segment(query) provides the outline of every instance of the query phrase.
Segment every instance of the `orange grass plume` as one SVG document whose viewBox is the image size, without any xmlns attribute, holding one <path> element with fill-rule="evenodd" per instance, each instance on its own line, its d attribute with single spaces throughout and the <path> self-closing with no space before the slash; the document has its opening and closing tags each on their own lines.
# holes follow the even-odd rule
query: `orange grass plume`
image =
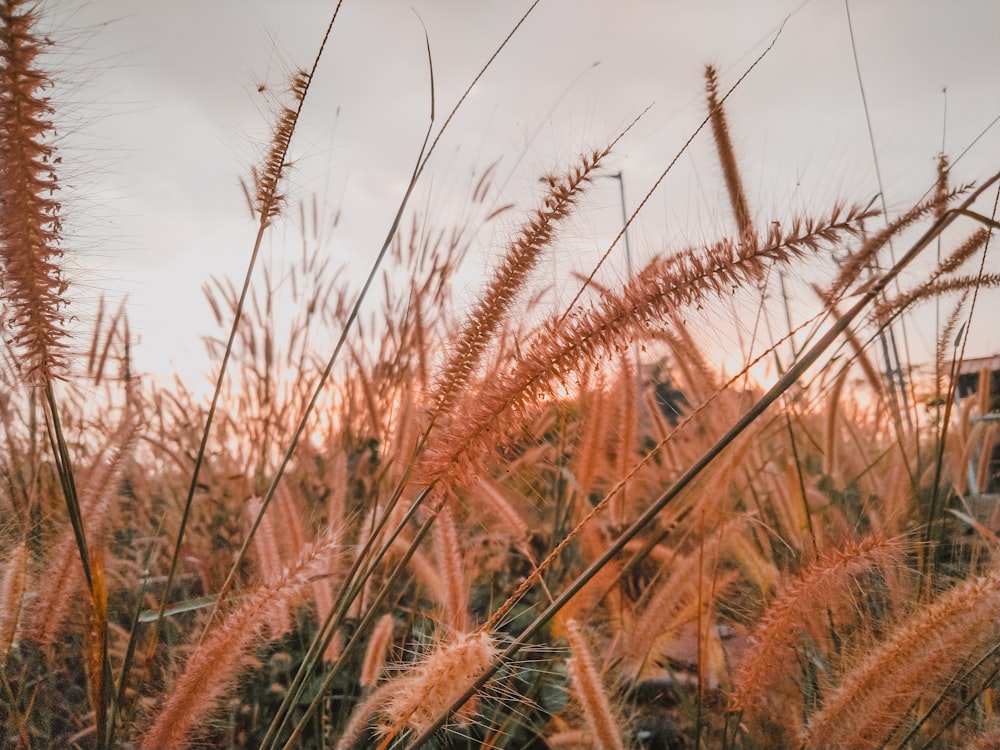
<svg viewBox="0 0 1000 750">
<path fill-rule="evenodd" d="M 59 264 L 62 256 L 59 187 L 55 169 L 59 161 L 51 142 L 54 132 L 51 107 L 45 92 L 52 85 L 47 74 L 36 65 L 46 46 L 33 31 L 38 17 L 35 4 L 16 0 L 0 1 L 0 267 L 0 293 L 3 328 L 13 332 L 12 338 L 20 357 L 22 375 L 28 382 L 43 383 L 59 376 L 64 368 L 65 331 L 63 310 L 68 303 L 65 295 L 67 285 Z"/>
</svg>

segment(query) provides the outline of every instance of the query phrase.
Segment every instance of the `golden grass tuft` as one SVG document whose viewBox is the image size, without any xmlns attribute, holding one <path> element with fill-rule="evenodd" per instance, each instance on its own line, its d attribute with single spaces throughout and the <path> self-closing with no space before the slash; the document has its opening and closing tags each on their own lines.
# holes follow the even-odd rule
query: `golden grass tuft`
<svg viewBox="0 0 1000 750">
<path fill-rule="evenodd" d="M 821 644 L 826 642 L 826 617 L 833 612 L 841 611 L 851 583 L 857 577 L 870 571 L 891 568 L 900 564 L 904 548 L 900 540 L 874 535 L 855 543 L 828 550 L 783 587 L 768 607 L 752 634 L 750 647 L 734 679 L 733 703 L 749 718 L 772 714 L 781 708 L 787 708 L 789 692 L 797 695 L 796 683 L 797 675 L 789 671 L 796 663 L 793 658 L 805 637 Z"/>
<path fill-rule="evenodd" d="M 459 532 L 454 510 L 451 503 L 446 503 L 437 516 L 435 528 L 435 539 L 437 567 L 441 574 L 446 594 L 443 602 L 444 608 L 443 623 L 448 630 L 456 632 L 466 632 L 468 623 L 468 618 L 466 606 L 467 598 L 467 586 L 463 556 L 459 541 Z"/>
<path fill-rule="evenodd" d="M 6 656 L 18 633 L 23 602 L 28 580 L 27 568 L 28 556 L 28 545 L 22 541 L 17 544 L 5 555 L 0 582 L 0 664 L 4 661 Z"/>
<path fill-rule="evenodd" d="M 493 639 L 488 632 L 480 631 L 470 634 L 459 634 L 451 637 L 399 677 L 387 683 L 377 712 L 379 732 L 386 741 L 396 736 L 406 727 L 418 733 L 427 730 L 435 720 L 481 678 L 491 667 L 499 652 Z M 467 714 L 463 718 L 471 719 Z"/>
<path fill-rule="evenodd" d="M 80 501 L 86 537 L 91 543 L 101 547 L 115 521 L 118 501 L 118 484 L 132 457 L 138 439 L 139 427 L 134 409 L 127 408 L 118 427 L 82 474 Z M 74 602 L 83 592 L 85 581 L 79 566 L 77 539 L 70 524 L 66 524 L 45 559 L 45 567 L 40 576 L 38 595 L 31 608 L 27 628 L 32 640 L 47 646 L 58 644 L 65 620 L 72 611 Z"/>
<path fill-rule="evenodd" d="M 599 303 L 572 318 L 548 324 L 510 370 L 486 384 L 461 419 L 438 433 L 438 439 L 430 441 L 415 470 L 416 482 L 431 484 L 446 477 L 454 479 L 476 473 L 473 467 L 495 451 L 498 442 L 539 403 L 553 396 L 553 390 L 573 373 L 591 367 L 674 312 L 760 280 L 772 265 L 783 265 L 857 233 L 859 221 L 870 214 L 865 209 L 836 207 L 825 220 L 802 219 L 793 221 L 787 229 L 773 224 L 766 238 L 737 242 L 723 240 L 701 252 L 690 249 L 652 261 L 629 282 L 620 294 L 605 294 Z"/>
<path fill-rule="evenodd" d="M 577 621 L 571 620 L 566 625 L 566 633 L 573 655 L 567 663 L 567 670 L 569 674 L 574 694 L 582 707 L 588 727 L 598 746 L 607 750 L 624 750 L 625 746 L 617 720 L 612 712 L 611 705 L 590 651 Z"/>
<path fill-rule="evenodd" d="M 207 638 L 194 650 L 149 726 L 141 735 L 138 746 L 145 750 L 179 749 L 188 746 L 193 740 L 191 734 L 204 719 L 214 711 L 239 674 L 248 651 L 260 642 L 262 633 L 269 629 L 275 618 L 286 617 L 288 608 L 302 595 L 312 576 L 324 572 L 334 551 L 334 545 L 330 540 L 320 539 L 303 550 L 296 562 L 276 578 L 267 581 L 237 604 L 209 633 Z"/>
<path fill-rule="evenodd" d="M 714 140 L 730 202 L 740 237 L 752 237 L 755 231 L 738 167 L 735 152 L 722 102 L 719 101 L 718 92 L 717 70 L 710 65 L 705 68 L 706 89 L 708 97 L 708 109 Z"/>
<path fill-rule="evenodd" d="M 556 226 L 567 217 L 611 151 L 611 146 L 581 155 L 578 164 L 565 173 L 549 175 L 544 178 L 547 188 L 542 204 L 524 223 L 473 309 L 452 347 L 450 356 L 436 377 L 430 391 L 431 410 L 428 419 L 431 423 L 455 405 L 457 395 L 469 382 L 485 350 L 492 342 L 544 251 L 554 243 Z"/>
<path fill-rule="evenodd" d="M 381 617 L 373 630 L 368 642 L 359 676 L 359 682 L 361 686 L 370 689 L 375 687 L 381 677 L 387 659 L 387 655 L 392 643 L 394 624 L 394 619 L 392 614 L 387 613 Z"/>
<path fill-rule="evenodd" d="M 980 657 L 988 646 L 995 644 L 998 633 L 996 614 L 1000 606 L 1000 574 L 995 571 L 986 576 L 961 582 L 928 605 L 917 610 L 858 664 L 841 678 L 836 689 L 824 701 L 822 708 L 810 718 L 801 738 L 807 748 L 852 747 L 877 747 L 889 739 L 901 721 L 922 696 L 934 698 L 940 690 L 945 689 L 963 666 Z"/>
<path fill-rule="evenodd" d="M 647 588 L 630 623 L 622 628 L 620 651 L 623 671 L 633 681 L 639 682 L 651 664 L 660 663 L 660 654 L 656 644 L 665 636 L 676 635 L 684 626 L 697 618 L 704 592 L 712 587 L 720 552 L 738 530 L 739 520 L 723 524 L 718 530 L 705 529 L 705 537 L 697 550 L 665 559 L 662 564 L 658 575 Z"/>
</svg>

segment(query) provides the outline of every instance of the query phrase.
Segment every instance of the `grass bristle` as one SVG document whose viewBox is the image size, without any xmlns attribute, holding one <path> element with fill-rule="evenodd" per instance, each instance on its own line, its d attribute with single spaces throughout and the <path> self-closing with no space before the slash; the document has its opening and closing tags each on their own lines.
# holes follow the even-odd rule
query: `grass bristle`
<svg viewBox="0 0 1000 750">
<path fill-rule="evenodd" d="M 573 655 L 568 662 L 567 667 L 576 698 L 581 704 L 588 727 L 598 746 L 610 750 L 624 750 L 624 744 L 617 720 L 613 714 L 607 692 L 603 685 L 589 648 L 577 622 L 571 620 L 567 625 L 566 632 Z"/>
</svg>

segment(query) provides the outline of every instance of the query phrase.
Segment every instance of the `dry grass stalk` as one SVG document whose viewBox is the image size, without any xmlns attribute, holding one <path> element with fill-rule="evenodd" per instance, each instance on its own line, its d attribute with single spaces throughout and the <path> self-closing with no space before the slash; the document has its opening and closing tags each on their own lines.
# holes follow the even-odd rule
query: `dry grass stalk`
<svg viewBox="0 0 1000 750">
<path fill-rule="evenodd" d="M 703 253 L 690 250 L 654 260 L 630 281 L 621 294 L 606 294 L 596 306 L 560 324 L 549 325 L 511 369 L 486 384 L 465 415 L 428 446 L 415 471 L 418 482 L 430 484 L 446 476 L 457 478 L 474 473 L 473 465 L 494 451 L 499 437 L 508 434 L 513 425 L 525 412 L 552 394 L 553 389 L 570 376 L 615 351 L 676 310 L 757 282 L 772 264 L 782 265 L 857 232 L 857 222 L 868 213 L 856 207 L 845 211 L 838 206 L 825 221 L 796 220 L 787 231 L 774 223 L 766 240 L 736 243 L 724 239 Z"/>
<path fill-rule="evenodd" d="M 774 480 L 777 490 L 770 499 L 770 507 L 776 516 L 783 540 L 801 553 L 814 536 L 810 533 L 811 515 L 801 478 L 801 468 L 793 456 L 788 456 L 774 474 Z"/>
<path fill-rule="evenodd" d="M 553 750 L 597 750 L 594 739 L 589 731 L 581 730 L 563 730 L 546 735 L 545 740 L 547 747 Z"/>
<path fill-rule="evenodd" d="M 589 499 L 598 470 L 603 460 L 603 442 L 607 426 L 609 406 L 603 378 L 599 376 L 592 389 L 581 389 L 580 400 L 586 404 L 584 417 L 581 429 L 582 433 L 575 452 L 575 472 L 577 498 L 581 501 L 576 507 L 582 507 L 582 502 Z"/>
<path fill-rule="evenodd" d="M 838 421 L 841 416 L 840 407 L 840 402 L 850 369 L 844 366 L 835 379 L 829 396 L 825 424 L 823 458 L 823 472 L 828 476 L 833 476 L 838 463 L 838 448 L 839 444 L 837 426 Z"/>
<path fill-rule="evenodd" d="M 128 407 L 115 433 L 108 440 L 108 445 L 97 454 L 84 474 L 83 486 L 80 492 L 80 502 L 86 537 L 98 550 L 114 520 L 118 496 L 118 482 L 124 472 L 126 462 L 131 459 L 138 438 L 139 428 L 136 412 Z M 47 646 L 55 645 L 61 637 L 61 630 L 84 581 L 81 569 L 75 564 L 79 559 L 77 541 L 72 529 L 67 525 L 47 556 L 45 572 L 40 576 L 40 588 L 31 611 L 27 632 L 32 640 Z"/>
<path fill-rule="evenodd" d="M 807 748 L 852 747 L 879 747 L 892 735 L 897 725 L 921 696 L 932 695 L 947 684 L 967 659 L 981 657 L 981 648 L 997 634 L 996 613 L 1000 604 L 1000 574 L 994 571 L 987 576 L 962 582 L 914 614 L 852 670 L 843 676 L 836 690 L 827 697 L 821 710 L 811 717 L 802 738 Z"/>
<path fill-rule="evenodd" d="M 963 292 L 949 314 L 938 335 L 935 348 L 935 360 L 934 403 L 940 409 L 946 397 L 944 386 L 944 381 L 951 368 L 949 361 L 949 351 L 955 344 L 956 331 L 960 322 L 968 296 L 968 292 Z"/>
<path fill-rule="evenodd" d="M 979 373 L 976 395 L 979 415 L 985 415 L 991 412 L 991 403 L 992 399 L 991 386 L 992 374 L 989 368 L 983 367 Z"/>
<path fill-rule="evenodd" d="M 858 362 L 866 378 L 867 383 L 877 397 L 881 399 L 884 395 L 885 386 L 883 377 L 880 375 L 855 331 L 848 329 L 843 334 L 852 350 L 854 359 Z M 826 293 L 817 286 L 812 284 L 813 290 L 819 298 L 827 302 L 831 315 L 838 319 L 841 314 L 836 304 L 828 301 Z"/>
<path fill-rule="evenodd" d="M 753 583 L 757 590 L 767 592 L 777 588 L 780 576 L 777 566 L 768 556 L 753 533 L 758 531 L 755 527 L 751 533 L 734 535 L 727 546 L 727 551 L 738 564 L 746 577 Z"/>
<path fill-rule="evenodd" d="M 278 580 L 283 573 L 284 565 L 272 515 L 264 514 L 261 519 L 258 532 L 254 539 L 254 547 L 261 579 L 266 580 Z M 291 616 L 287 608 L 276 612 L 267 624 L 268 634 L 272 637 L 276 638 L 289 631 L 292 626 Z M 244 507 L 248 525 L 252 523 L 260 511 L 262 499 L 258 497 L 248 499 Z"/>
<path fill-rule="evenodd" d="M 4 559 L 0 581 L 0 664 L 2 664 L 18 633 L 23 600 L 27 584 L 28 545 L 22 539 Z"/>
<path fill-rule="evenodd" d="M 651 436 L 654 441 L 659 442 L 668 436 L 672 430 L 672 426 L 661 409 L 661 401 L 653 388 L 644 388 L 641 395 L 644 412 L 650 421 Z M 671 417 L 677 419 L 676 414 Z"/>
<path fill-rule="evenodd" d="M 331 539 L 342 540 L 342 534 L 344 495 L 346 491 L 346 458 L 340 450 L 331 457 L 331 481 L 329 495 L 327 499 L 327 517 L 325 525 L 325 532 Z M 342 560 L 339 555 L 331 558 L 331 563 L 326 575 L 317 577 L 312 584 L 312 598 L 315 606 L 317 621 L 322 624 L 327 620 L 334 608 L 334 587 L 340 580 Z M 335 661 L 341 655 L 342 635 L 339 631 L 331 637 L 322 657 L 325 662 Z"/>
<path fill-rule="evenodd" d="M 984 424 L 978 421 L 971 429 L 963 430 L 950 442 L 957 444 L 958 450 L 954 450 L 953 454 L 955 458 L 950 463 L 949 467 L 951 471 L 950 479 L 955 492 L 964 495 L 968 490 L 969 479 L 968 469 L 984 432 Z M 933 478 L 935 467 L 931 466 L 921 479 L 925 484 L 930 482 Z M 967 407 L 962 409 L 963 413 L 967 414 L 971 409 Z"/>
<path fill-rule="evenodd" d="M 934 213 L 960 195 L 968 191 L 968 187 L 961 187 L 942 195 L 937 195 L 916 204 L 866 240 L 863 245 L 844 262 L 836 278 L 823 295 L 824 300 L 828 305 L 836 302 L 860 276 L 863 271 L 872 265 L 878 253 L 888 244 L 891 239 L 918 221 L 929 213 Z"/>
<path fill-rule="evenodd" d="M 619 412 L 617 421 L 618 429 L 615 442 L 616 470 L 616 480 L 624 480 L 629 474 L 635 462 L 639 439 L 638 379 L 630 354 L 622 354 L 618 387 L 620 394 Z M 612 502 L 609 514 L 620 527 L 626 523 L 626 510 L 627 504 L 626 489 L 624 486 Z"/>
<path fill-rule="evenodd" d="M 311 577 L 325 571 L 335 548 L 329 539 L 322 539 L 306 548 L 296 562 L 279 577 L 266 582 L 240 602 L 208 635 L 190 657 L 148 729 L 143 734 L 138 745 L 144 750 L 187 747 L 192 740 L 191 733 L 215 707 L 239 675 L 244 657 L 257 644 L 273 619 L 282 616 L 308 585 Z"/>
<path fill-rule="evenodd" d="M 3 304 L 2 321 L 14 331 L 14 344 L 20 352 L 19 365 L 23 379 L 37 384 L 62 375 L 65 368 L 65 336 L 63 308 L 68 304 L 65 294 L 67 287 L 58 261 L 62 258 L 60 204 L 53 196 L 59 188 L 54 169 L 59 160 L 48 141 L 54 136 L 51 105 L 42 92 L 52 85 L 46 73 L 35 66 L 46 45 L 33 31 L 39 17 L 36 3 L 19 0 L 4 0 L 0 6 L 0 197 L 0 292 Z"/>
<path fill-rule="evenodd" d="M 548 189 L 541 206 L 522 227 L 468 318 L 448 359 L 431 387 L 431 423 L 454 405 L 457 395 L 467 385 L 487 346 L 491 343 L 544 251 L 554 241 L 556 224 L 567 217 L 600 166 L 610 153 L 611 146 L 582 155 L 578 164 L 564 175 L 549 175 L 544 178 Z"/>
<path fill-rule="evenodd" d="M 701 346 L 695 341 L 692 330 L 686 325 L 679 314 L 671 313 L 669 317 L 670 327 L 659 335 L 668 343 L 674 355 L 673 362 L 682 374 L 683 386 L 689 403 L 702 403 L 719 393 L 723 385 L 714 366 L 709 361 Z"/>
<path fill-rule="evenodd" d="M 437 564 L 443 578 L 446 591 L 446 597 L 443 602 L 444 606 L 443 624 L 452 632 L 466 632 L 468 623 L 468 617 L 466 605 L 467 597 L 467 586 L 462 552 L 459 542 L 458 530 L 452 503 L 448 502 L 439 512 L 435 524 L 435 535 Z"/>
<path fill-rule="evenodd" d="M 372 717 L 384 701 L 392 684 L 383 684 L 367 698 L 356 706 L 346 725 L 340 731 L 335 750 L 352 750 L 357 747 L 368 732 Z"/>
<path fill-rule="evenodd" d="M 309 542 L 303 523 L 302 515 L 299 507 L 297 507 L 294 493 L 286 484 L 278 488 L 277 496 L 280 532 L 279 540 L 287 557 L 302 549 Z"/>
<path fill-rule="evenodd" d="M 316 611 L 317 621 L 321 624 L 325 622 L 332 612 L 334 605 L 333 591 L 330 577 L 324 576 L 314 581 L 312 585 L 312 597 Z M 324 662 L 334 662 L 341 656 L 342 635 L 338 630 L 330 639 L 328 644 L 324 650 L 322 658 Z"/>
<path fill-rule="evenodd" d="M 988 425 L 984 432 L 978 464 L 976 468 L 976 488 L 979 493 L 987 493 L 991 474 L 994 449 L 997 443 L 998 432 L 1000 426 L 994 422 Z"/>
<path fill-rule="evenodd" d="M 254 541 L 254 547 L 259 573 L 262 579 L 266 580 L 275 579 L 280 576 L 283 566 L 282 558 L 271 515 L 264 515 L 260 523 L 260 527 Z M 248 499 L 244 505 L 244 512 L 250 524 L 255 519 L 260 510 L 262 502 L 260 497 L 254 497 Z"/>
<path fill-rule="evenodd" d="M 602 499 L 584 514 L 580 505 L 580 516 L 575 525 L 534 569 L 500 607 L 495 610 L 487 623 L 486 628 L 494 628 L 507 615 L 514 604 L 539 580 L 542 574 L 562 553 L 570 543 L 578 537 L 582 538 L 586 547 L 588 541 L 600 540 L 601 551 L 593 550 L 590 557 L 596 560 L 602 558 L 606 552 L 608 540 L 590 523 L 602 513 L 620 490 L 645 466 L 660 452 L 677 433 L 687 427 L 720 397 L 728 394 L 728 388 L 745 375 L 741 372 L 686 416 L 673 433 L 667 436 L 641 459 L 624 478 L 608 491 Z M 740 463 L 752 444 L 747 435 L 734 440 L 730 450 L 716 464 L 717 470 L 711 480 L 722 486 L 728 485 L 734 466 Z M 593 589 L 597 579 L 611 573 L 611 560 L 606 560 L 600 569 L 594 572 L 589 581 L 563 604 L 561 610 L 576 601 L 575 611 L 584 607 L 583 601 L 592 600 L 592 592 L 581 598 L 587 588 Z M 563 613 L 556 615 L 556 620 L 570 618 Z M 728 511 L 729 507 L 715 509 L 724 513 Z M 642 557 L 650 551 L 646 549 L 637 556 Z M 724 498 L 726 493 L 719 493 Z M 617 573 L 612 578 L 617 579 Z"/>
<path fill-rule="evenodd" d="M 392 613 L 387 613 L 380 618 L 369 638 L 359 676 L 359 682 L 362 687 L 370 689 L 375 687 L 381 676 L 386 663 L 386 658 L 392 643 L 394 620 Z"/>
<path fill-rule="evenodd" d="M 329 448 L 330 458 L 330 469 L 329 488 L 327 500 L 327 526 L 331 534 L 345 526 L 349 520 L 349 513 L 347 507 L 347 498 L 350 482 L 346 452 L 340 446 L 331 444 Z"/>
<path fill-rule="evenodd" d="M 773 713 L 789 691 L 794 677 L 787 672 L 788 665 L 797 663 L 794 658 L 796 645 L 804 632 L 819 638 L 824 627 L 815 623 L 843 596 L 851 579 L 874 569 L 887 568 L 898 564 L 902 549 L 900 541 L 873 535 L 857 543 L 848 544 L 842 549 L 832 549 L 824 553 L 778 594 L 753 632 L 751 646 L 734 680 L 733 703 L 750 718 Z"/>
<path fill-rule="evenodd" d="M 378 708 L 379 730 L 384 739 L 381 746 L 385 746 L 406 727 L 420 734 L 430 728 L 433 722 L 458 699 L 490 669 L 498 653 L 494 640 L 487 632 L 479 632 L 455 636 L 439 646 L 429 655 L 402 675 L 384 686 L 385 694 Z M 468 715 L 460 711 L 459 718 L 471 719 Z"/>
<path fill-rule="evenodd" d="M 606 750 L 624 750 L 625 745 L 606 692 L 586 641 L 577 622 L 572 620 L 567 622 L 566 633 L 573 655 L 567 662 L 567 668 L 575 696 L 581 705 L 589 728 L 598 746 Z"/>
<path fill-rule="evenodd" d="M 710 120 L 716 148 L 737 226 L 741 237 L 753 237 L 755 232 L 740 174 L 723 106 L 718 97 L 717 70 L 709 64 L 705 69 L 706 87 Z"/>
<path fill-rule="evenodd" d="M 90 703 L 95 713 L 97 737 L 105 737 L 107 715 L 104 709 L 106 705 L 111 683 L 111 675 L 107 673 L 108 661 L 108 594 L 106 582 L 103 551 L 91 554 L 90 565 L 92 584 L 90 588 L 89 628 L 85 633 L 86 661 L 85 665 Z"/>
<path fill-rule="evenodd" d="M 659 655 L 655 645 L 660 637 L 674 632 L 698 614 L 699 600 L 712 585 L 719 554 L 728 537 L 736 531 L 737 521 L 725 525 L 714 533 L 707 528 L 703 529 L 705 536 L 699 549 L 683 556 L 673 557 L 661 567 L 662 578 L 647 589 L 644 599 L 639 605 L 641 610 L 623 634 L 621 650 L 623 659 L 623 671 L 634 680 L 640 680 L 650 662 L 656 662 Z"/>
<path fill-rule="evenodd" d="M 498 483 L 494 479 L 484 477 L 477 482 L 474 488 L 474 497 L 482 502 L 492 510 L 498 521 L 506 527 L 511 540 L 515 543 L 523 546 L 527 543 L 531 535 L 528 523 L 507 498 Z"/>
<path fill-rule="evenodd" d="M 622 597 L 620 579 L 624 562 L 613 561 L 599 571 L 564 605 L 553 619 L 552 626 L 553 636 L 559 637 L 565 634 L 566 623 L 572 619 L 585 620 L 600 610 L 601 604 L 605 604 L 609 610 L 616 612 L 624 610 L 622 606 L 615 606 Z M 609 543 L 609 536 L 600 525 L 591 522 L 578 509 L 577 513 L 580 517 L 578 524 L 567 536 L 577 539 L 585 560 L 597 559 Z M 552 563 L 553 557 L 550 553 L 536 568 L 529 578 L 540 578 L 540 571 Z M 503 611 L 513 603 L 508 601 L 497 611 Z M 513 599 L 524 592 L 520 589 L 510 598 Z M 625 617 L 615 617 L 616 621 L 621 621 Z M 498 619 L 495 613 L 491 620 Z"/>
<path fill-rule="evenodd" d="M 406 566 L 414 575 L 425 586 L 430 597 L 441 605 L 442 609 L 447 609 L 447 603 L 449 598 L 448 587 L 444 574 L 441 573 L 440 568 L 431 557 L 420 549 L 413 550 L 412 540 L 408 536 L 401 534 L 394 538 L 391 548 L 394 555 L 400 558 L 411 554 Z"/>
</svg>

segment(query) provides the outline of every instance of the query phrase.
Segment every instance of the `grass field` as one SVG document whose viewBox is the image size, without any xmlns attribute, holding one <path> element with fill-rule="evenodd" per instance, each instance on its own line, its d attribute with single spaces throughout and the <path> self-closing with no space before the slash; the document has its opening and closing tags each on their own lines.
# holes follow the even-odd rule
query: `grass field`
<svg viewBox="0 0 1000 750">
<path fill-rule="evenodd" d="M 968 321 L 1000 281 L 990 249 L 1000 174 L 955 185 L 945 155 L 938 158 L 938 183 L 893 215 L 876 203 L 831 205 L 824 212 L 762 216 L 748 203 L 731 133 L 740 123 L 714 68 L 706 68 L 703 137 L 714 145 L 733 230 L 700 246 L 667 248 L 614 287 L 598 281 L 598 269 L 546 287 L 537 272 L 628 141 L 629 127 L 541 176 L 534 207 L 496 211 L 485 222 L 507 222 L 494 264 L 471 305 L 457 300 L 452 287 L 466 249 L 460 227 L 440 226 L 407 203 L 442 132 L 432 130 L 368 282 L 389 291 L 370 310 L 329 259 L 308 202 L 284 197 L 289 148 L 316 67 L 292 72 L 263 157 L 243 182 L 258 232 L 247 267 L 204 287 L 217 322 L 230 335 L 208 340 L 219 378 L 210 400 L 176 382 L 136 377 L 128 350 L 133 336 L 124 309 L 100 305 L 87 340 L 65 333 L 74 289 L 67 281 L 55 120 L 36 3 L 1 0 L 0 15 L 0 247 L 4 341 L 0 365 L 0 715 L 3 748 L 164 748 L 822 748 L 1000 747 L 1000 574 L 998 554 L 996 377 L 961 367 Z M 922 303 L 942 305 L 936 361 L 921 368 L 907 361 L 898 322 Z M 811 314 L 763 334 L 784 278 L 817 277 Z M 279 270 L 256 268 L 266 236 L 293 211 L 303 226 L 302 253 Z M 738 371 L 722 370 L 706 319 L 727 317 L 744 342 Z M 486 169 L 468 201 L 507 205 Z M 960 372 L 974 387 L 959 395 Z M 776 376 L 755 380 L 765 363 Z"/>
</svg>

